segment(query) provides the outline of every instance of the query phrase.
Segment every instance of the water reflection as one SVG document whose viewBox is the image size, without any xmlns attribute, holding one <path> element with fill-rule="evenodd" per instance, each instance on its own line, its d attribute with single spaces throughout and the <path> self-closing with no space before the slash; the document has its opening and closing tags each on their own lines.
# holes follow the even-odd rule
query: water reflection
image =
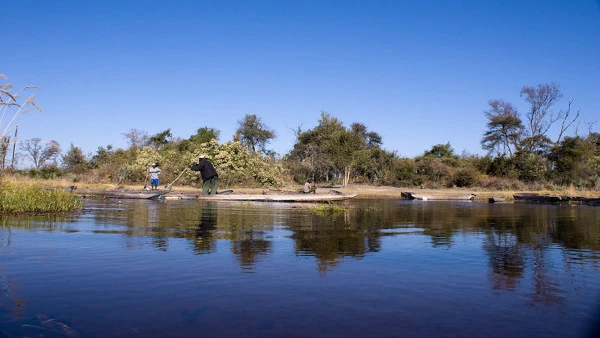
<svg viewBox="0 0 600 338">
<path fill-rule="evenodd" d="M 554 328 L 543 333 L 558 336 L 573 320 L 596 305 L 600 267 L 600 207 L 560 206 L 397 201 L 391 200 L 359 200 L 348 202 L 346 211 L 338 215 L 318 215 L 300 205 L 268 203 L 224 203 L 212 201 L 126 200 L 90 200 L 81 214 L 43 217 L 0 216 L 0 319 L 9 317 L 16 333 L 20 324 L 41 326 L 47 319 L 30 321 L 38 315 L 24 309 L 55 300 L 51 321 L 81 327 L 93 318 L 75 320 L 69 307 L 60 308 L 64 299 L 94 307 L 97 315 L 121 306 L 129 307 L 120 314 L 125 317 L 148 304 L 161 303 L 165 309 L 161 316 L 194 315 L 194 324 L 218 332 L 219 327 L 206 326 L 206 318 L 227 318 L 228 311 L 241 311 L 242 304 L 255 304 L 256 324 L 265 317 L 284 328 L 294 318 L 302 317 L 330 329 L 342 320 L 349 330 L 337 332 L 340 337 L 365 332 L 339 317 L 328 323 L 320 321 L 333 313 L 350 313 L 352 317 L 380 321 L 383 335 L 405 332 L 412 336 L 437 335 L 449 325 L 457 336 L 472 336 L 451 318 L 455 312 L 490 323 L 515 313 L 521 326 L 541 320 Z M 431 313 L 427 323 L 435 318 L 445 318 L 445 322 L 436 322 L 440 331 L 414 331 L 415 313 Z M 276 309 L 258 304 L 271 297 L 280 307 Z M 149 325 L 144 310 L 137 318 L 128 318 Z M 512 336 L 506 332 L 489 329 L 488 334 Z M 46 283 L 53 285 L 53 294 L 42 292 Z M 292 321 L 299 333 L 308 328 Z M 247 289 L 246 285 L 261 285 L 260 289 Z M 100 306 L 103 299 L 112 302 L 105 307 Z M 217 295 L 204 290 L 224 290 Z M 321 298 L 326 300 L 322 308 L 317 307 Z M 298 306 L 297 312 L 283 304 Z M 182 331 L 189 337 L 195 331 Z M 411 318 L 403 322 L 396 318 Z"/>
<path fill-rule="evenodd" d="M 200 254 L 208 254 L 213 252 L 216 250 L 214 237 L 214 233 L 217 228 L 217 223 L 218 203 L 203 201 L 200 206 L 202 211 L 200 219 L 195 231 L 194 248 L 195 253 Z"/>
</svg>

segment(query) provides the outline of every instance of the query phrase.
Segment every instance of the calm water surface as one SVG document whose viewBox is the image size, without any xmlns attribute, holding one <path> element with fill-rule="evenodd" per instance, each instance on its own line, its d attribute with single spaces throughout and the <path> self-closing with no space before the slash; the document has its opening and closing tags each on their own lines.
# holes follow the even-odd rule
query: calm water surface
<svg viewBox="0 0 600 338">
<path fill-rule="evenodd" d="M 82 214 L 50 217 L 0 217 L 0 337 L 409 337 L 592 337 L 592 328 L 600 313 L 600 211 L 599 207 L 390 200 L 355 200 L 344 203 L 348 210 L 338 215 L 321 215 L 305 208 L 304 204 L 194 201 L 89 199 Z"/>
</svg>

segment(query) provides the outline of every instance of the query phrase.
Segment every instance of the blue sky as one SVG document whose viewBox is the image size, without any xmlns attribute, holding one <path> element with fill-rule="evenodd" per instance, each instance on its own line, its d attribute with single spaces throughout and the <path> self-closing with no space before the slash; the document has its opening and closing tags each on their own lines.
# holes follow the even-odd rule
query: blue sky
<svg viewBox="0 0 600 338">
<path fill-rule="evenodd" d="M 36 137 L 58 141 L 66 152 L 71 143 L 92 155 L 100 146 L 126 147 L 124 134 L 134 128 L 154 134 L 170 128 L 175 137 L 187 138 L 204 125 L 221 131 L 221 143 L 230 140 L 244 114 L 256 114 L 279 135 L 269 147 L 283 155 L 293 148 L 296 128 L 310 129 L 317 125 L 322 110 L 341 120 L 347 126 L 358 121 L 382 136 L 384 148 L 401 156 L 415 157 L 437 144 L 450 142 L 457 153 L 484 154 L 479 144 L 487 123 L 484 113 L 491 98 L 512 102 L 523 115 L 528 108 L 519 94 L 522 87 L 554 82 L 560 85 L 564 97 L 554 109 L 566 108 L 567 99 L 575 99 L 573 107 L 581 112 L 579 133 L 587 133 L 587 123 L 597 122 L 593 130 L 600 131 L 600 2 L 595 0 L 563 1 L 546 0 L 516 1 L 400 1 L 375 0 L 319 1 L 153 1 L 63 1 L 7 1 L 2 4 L 3 47 L 0 56 L 0 70 L 17 89 L 28 84 L 41 87 L 33 92 L 43 110 L 19 116 L 19 140 Z"/>
</svg>

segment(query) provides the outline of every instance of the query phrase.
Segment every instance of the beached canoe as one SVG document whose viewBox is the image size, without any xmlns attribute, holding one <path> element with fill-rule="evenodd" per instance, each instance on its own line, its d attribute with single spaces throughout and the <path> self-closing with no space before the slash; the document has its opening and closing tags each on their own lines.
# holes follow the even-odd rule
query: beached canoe
<svg viewBox="0 0 600 338">
<path fill-rule="evenodd" d="M 522 194 L 517 194 L 513 195 L 514 201 L 516 203 L 522 203 L 545 204 L 562 204 L 579 205 L 583 205 L 600 206 L 600 198 L 573 197 L 569 196 L 549 195 L 543 195 L 528 193 L 524 193 Z"/>
<path fill-rule="evenodd" d="M 119 190 L 78 190 L 76 189 L 71 192 L 80 195 L 84 197 L 90 196 L 95 197 L 110 198 L 131 199 L 147 199 L 156 198 L 162 195 L 166 194 L 170 192 L 170 190 L 147 190 L 141 191 Z"/>
<path fill-rule="evenodd" d="M 209 201 L 244 201 L 267 202 L 324 202 L 341 201 L 353 198 L 357 195 L 355 194 L 231 194 L 220 194 L 208 196 L 203 195 L 200 193 L 171 193 L 158 198 L 164 199 L 204 200 Z"/>
<path fill-rule="evenodd" d="M 410 199 L 421 200 L 425 200 L 423 201 L 430 200 L 448 201 L 457 200 L 473 200 L 476 196 L 475 194 L 461 195 L 421 195 L 410 192 L 405 194 L 407 195 L 405 196 L 409 196 Z"/>
</svg>

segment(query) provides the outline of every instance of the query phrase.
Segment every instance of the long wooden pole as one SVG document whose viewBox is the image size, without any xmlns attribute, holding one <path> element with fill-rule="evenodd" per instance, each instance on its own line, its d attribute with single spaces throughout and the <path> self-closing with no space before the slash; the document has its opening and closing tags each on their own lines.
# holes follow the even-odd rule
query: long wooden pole
<svg viewBox="0 0 600 338">
<path fill-rule="evenodd" d="M 14 171 L 15 156 L 15 152 L 17 140 L 18 126 L 18 124 L 15 128 L 15 134 L 14 139 L 12 156 L 11 163 L 11 167 Z"/>
</svg>

